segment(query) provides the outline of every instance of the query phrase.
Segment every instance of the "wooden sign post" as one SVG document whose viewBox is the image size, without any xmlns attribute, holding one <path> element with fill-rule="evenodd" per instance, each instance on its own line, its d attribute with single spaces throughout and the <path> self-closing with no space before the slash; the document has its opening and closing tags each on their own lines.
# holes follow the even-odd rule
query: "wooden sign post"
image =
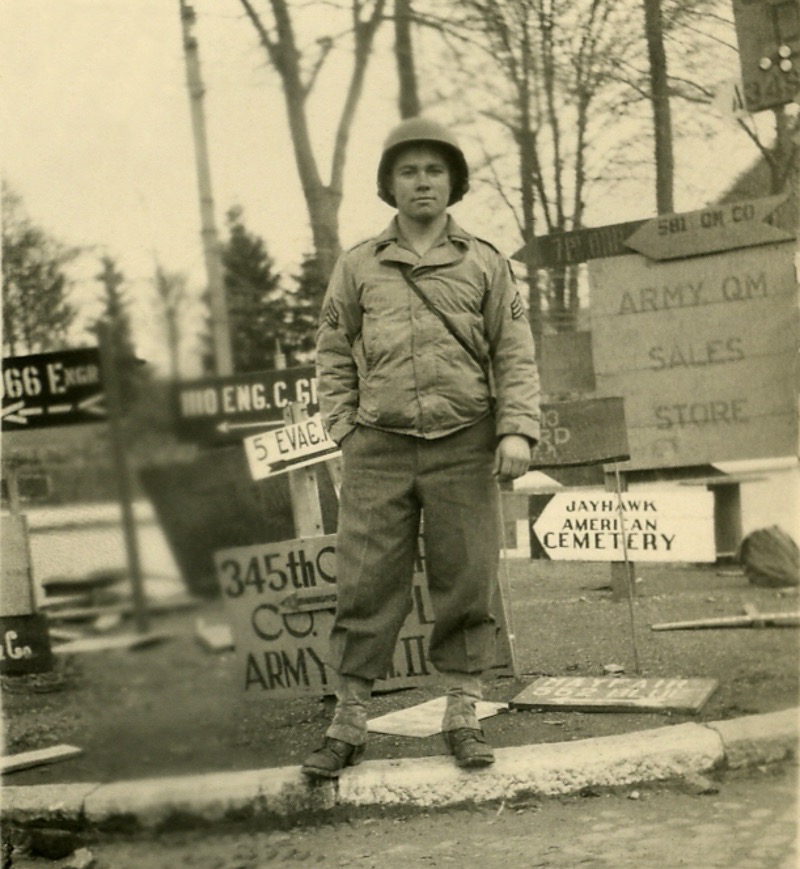
<svg viewBox="0 0 800 869">
<path fill-rule="evenodd" d="M 119 384 L 109 325 L 101 320 L 98 324 L 101 369 L 107 398 L 111 448 L 117 482 L 122 518 L 124 539 L 131 582 L 135 621 L 138 631 L 143 634 L 149 630 L 149 623 L 144 585 L 139 555 L 137 535 L 132 503 L 132 486 L 121 422 L 122 416 L 122 407 Z"/>
<path fill-rule="evenodd" d="M 53 660 L 46 618 L 36 611 L 27 523 L 25 516 L 19 513 L 16 497 L 12 494 L 10 500 L 11 512 L 0 517 L 0 544 L 2 548 L 2 573 L 0 579 L 0 672 L 4 675 L 22 675 L 28 673 L 44 672 L 52 669 Z M 9 493 L 13 492 L 13 485 L 9 485 Z"/>
<path fill-rule="evenodd" d="M 137 627 L 142 633 L 147 630 L 147 613 L 133 517 L 130 474 L 127 464 L 121 426 L 122 411 L 113 352 L 107 323 L 98 325 L 99 348 L 77 348 L 3 359 L 2 431 L 23 431 L 37 428 L 108 422 L 113 462 L 118 485 L 125 543 L 131 580 Z"/>
<path fill-rule="evenodd" d="M 296 535 L 300 537 L 316 537 L 324 534 L 324 529 L 314 467 L 306 466 L 289 472 L 290 495 Z M 290 426 L 298 426 L 309 418 L 305 406 L 293 402 L 284 411 L 284 420 Z M 321 445 L 327 449 L 333 445 L 327 437 L 320 437 Z"/>
</svg>

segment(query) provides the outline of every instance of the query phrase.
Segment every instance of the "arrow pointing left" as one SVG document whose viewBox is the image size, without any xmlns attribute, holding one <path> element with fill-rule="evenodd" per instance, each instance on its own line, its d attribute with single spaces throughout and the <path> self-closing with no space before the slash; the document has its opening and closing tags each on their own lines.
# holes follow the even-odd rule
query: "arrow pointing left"
<svg viewBox="0 0 800 869">
<path fill-rule="evenodd" d="M 765 222 L 787 199 L 787 194 L 778 195 L 732 203 L 727 203 L 691 212 L 663 215 L 644 222 L 625 242 L 627 247 L 654 260 L 668 260 L 758 245 L 793 240 L 793 231 Z"/>
</svg>

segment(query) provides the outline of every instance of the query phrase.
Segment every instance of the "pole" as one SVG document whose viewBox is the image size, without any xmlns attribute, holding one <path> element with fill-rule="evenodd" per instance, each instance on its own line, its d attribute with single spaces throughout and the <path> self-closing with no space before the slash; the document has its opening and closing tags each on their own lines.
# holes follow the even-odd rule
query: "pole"
<svg viewBox="0 0 800 869">
<path fill-rule="evenodd" d="M 626 582 L 632 645 L 635 672 L 639 674 L 640 670 L 635 624 L 634 603 L 633 597 L 634 589 L 633 572 L 628 557 L 624 508 L 622 497 L 622 480 L 620 475 L 618 463 L 614 461 L 614 466 L 616 482 L 616 487 L 620 524 L 620 531 L 622 540 L 624 564 L 628 575 L 628 581 Z"/>
<path fill-rule="evenodd" d="M 197 39 L 192 35 L 192 27 L 196 19 L 194 9 L 183 0 L 179 0 L 190 103 L 201 216 L 201 228 L 211 310 L 212 336 L 215 354 L 216 375 L 227 375 L 233 373 L 233 360 L 220 250 L 214 217 L 214 208 L 203 102 L 204 90 L 201 77 Z"/>
<path fill-rule="evenodd" d="M 316 469 L 313 465 L 288 472 L 290 496 L 296 537 L 316 537 L 324 534 L 324 529 L 316 475 Z M 284 410 L 284 421 L 288 425 L 300 422 L 309 416 L 306 407 L 298 402 L 292 402 Z"/>
<path fill-rule="evenodd" d="M 149 629 L 146 600 L 139 557 L 135 523 L 133 514 L 130 475 L 126 457 L 124 440 L 121 423 L 122 411 L 119 384 L 114 350 L 111 343 L 110 330 L 107 322 L 100 321 L 97 328 L 99 342 L 102 378 L 108 411 L 112 455 L 117 483 L 122 516 L 124 538 L 131 581 L 136 625 L 139 633 L 147 633 Z"/>
<path fill-rule="evenodd" d="M 511 598 L 511 583 L 505 525 L 505 517 L 503 505 L 503 488 L 498 485 L 499 513 L 499 518 L 501 534 L 502 558 L 503 568 L 500 575 L 499 592 L 503 614 L 506 624 L 511 660 L 512 672 L 515 679 L 520 678 L 519 666 L 516 651 L 516 633 L 513 621 Z"/>
</svg>

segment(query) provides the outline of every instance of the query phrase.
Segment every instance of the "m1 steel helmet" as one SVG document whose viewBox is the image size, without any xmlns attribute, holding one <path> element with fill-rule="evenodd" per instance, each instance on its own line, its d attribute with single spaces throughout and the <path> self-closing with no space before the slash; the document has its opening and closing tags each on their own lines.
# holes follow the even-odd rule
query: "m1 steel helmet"
<svg viewBox="0 0 800 869">
<path fill-rule="evenodd" d="M 396 201 L 390 190 L 389 182 L 394 158 L 405 146 L 416 144 L 431 144 L 441 148 L 447 157 L 451 176 L 451 191 L 448 206 L 460 201 L 469 189 L 469 171 L 464 154 L 452 133 L 440 124 L 423 117 L 413 117 L 403 121 L 390 132 L 385 141 L 377 173 L 378 196 L 392 207 L 396 206 Z"/>
</svg>

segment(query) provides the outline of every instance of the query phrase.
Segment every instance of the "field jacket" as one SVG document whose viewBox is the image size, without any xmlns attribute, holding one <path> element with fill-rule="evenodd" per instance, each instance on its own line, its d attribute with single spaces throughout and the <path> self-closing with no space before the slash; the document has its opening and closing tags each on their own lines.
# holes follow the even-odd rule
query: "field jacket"
<svg viewBox="0 0 800 869">
<path fill-rule="evenodd" d="M 474 423 L 495 410 L 497 435 L 519 434 L 534 442 L 539 437 L 539 385 L 531 330 L 507 260 L 488 243 L 465 232 L 449 216 L 446 230 L 440 241 L 421 257 L 402 244 L 395 219 L 382 234 L 356 246 L 339 257 L 326 293 L 317 334 L 317 377 L 321 414 L 332 439 L 339 444 L 357 424 L 425 438 L 439 438 Z M 488 364 L 482 365 L 468 353 L 406 283 L 398 266 L 408 264 L 410 276 Z M 489 366 L 494 380 L 494 403 L 487 375 Z"/>
</svg>

